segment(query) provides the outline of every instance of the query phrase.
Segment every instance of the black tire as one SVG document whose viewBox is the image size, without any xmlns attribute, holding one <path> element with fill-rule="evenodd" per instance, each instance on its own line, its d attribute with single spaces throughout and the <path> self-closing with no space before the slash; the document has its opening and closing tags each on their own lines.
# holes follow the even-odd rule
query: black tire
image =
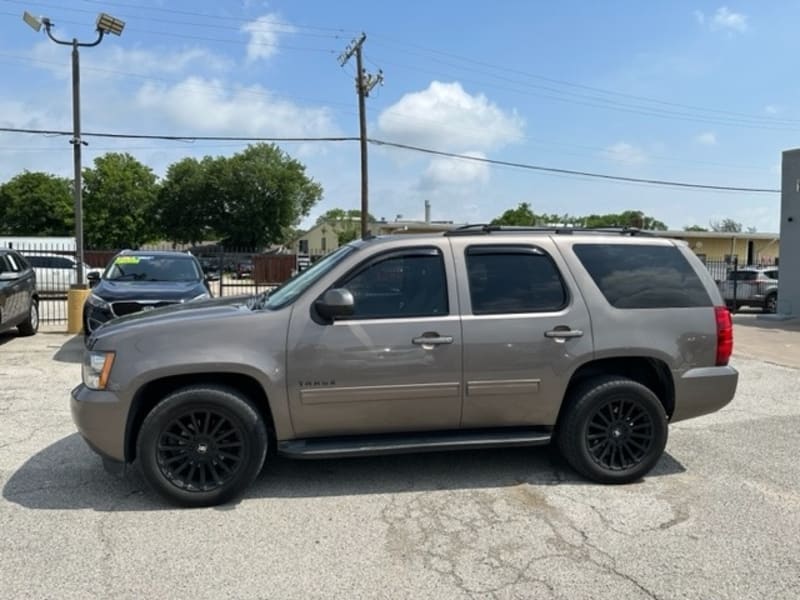
<svg viewBox="0 0 800 600">
<path fill-rule="evenodd" d="M 591 480 L 602 483 L 623 484 L 639 480 L 653 468 L 663 454 L 668 436 L 667 418 L 663 406 L 653 391 L 641 384 L 626 378 L 617 376 L 607 376 L 593 379 L 577 387 L 567 400 L 568 405 L 559 425 L 557 440 L 561 454 L 578 473 Z"/>
<path fill-rule="evenodd" d="M 24 321 L 17 326 L 19 334 L 22 336 L 31 336 L 37 333 L 39 326 L 38 300 L 32 297 L 28 315 L 25 321 Z"/>
<path fill-rule="evenodd" d="M 773 314 L 777 313 L 777 294 L 771 293 L 766 297 L 763 309 L 763 312 L 769 314 Z"/>
<path fill-rule="evenodd" d="M 137 455 L 144 477 L 152 488 L 171 503 L 186 507 L 198 507 L 222 504 L 238 498 L 257 476 L 263 466 L 268 446 L 267 430 L 262 418 L 249 400 L 233 389 L 207 385 L 199 385 L 181 389 L 167 396 L 148 414 L 143 423 L 137 441 Z"/>
</svg>

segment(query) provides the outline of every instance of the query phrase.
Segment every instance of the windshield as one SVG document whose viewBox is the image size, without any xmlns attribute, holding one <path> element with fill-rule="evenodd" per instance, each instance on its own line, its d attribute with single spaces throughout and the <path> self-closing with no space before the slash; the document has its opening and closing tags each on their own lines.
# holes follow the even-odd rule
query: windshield
<svg viewBox="0 0 800 600">
<path fill-rule="evenodd" d="M 268 294 L 257 297 L 251 306 L 254 309 L 276 309 L 293 301 L 307 289 L 355 250 L 353 246 L 345 245 L 323 258 L 306 270 L 299 273 Z"/>
<path fill-rule="evenodd" d="M 114 281 L 160 281 L 164 282 L 195 281 L 202 279 L 201 275 L 193 258 L 189 257 L 184 257 L 148 255 L 124 255 L 116 257 L 104 274 L 104 279 Z"/>
<path fill-rule="evenodd" d="M 729 273 L 728 278 L 729 281 L 755 281 L 758 277 L 758 273 L 754 271 L 733 271 Z"/>
</svg>

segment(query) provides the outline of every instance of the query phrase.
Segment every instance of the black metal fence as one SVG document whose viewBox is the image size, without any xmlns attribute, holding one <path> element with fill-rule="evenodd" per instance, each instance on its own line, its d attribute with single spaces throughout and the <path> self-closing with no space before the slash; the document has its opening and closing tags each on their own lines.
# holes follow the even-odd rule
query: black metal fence
<svg viewBox="0 0 800 600">
<path fill-rule="evenodd" d="M 189 252 L 198 258 L 212 294 L 216 297 L 256 294 L 273 288 L 316 261 L 320 256 L 268 253 L 256 249 L 228 248 L 217 245 L 191 246 L 176 246 L 169 244 L 146 245 L 139 250 L 163 250 Z M 40 242 L 36 243 L 16 243 L 12 246 L 26 256 L 36 272 L 38 291 L 40 295 L 40 320 L 44 323 L 65 323 L 67 319 L 67 292 L 77 281 L 77 263 L 75 245 L 61 243 Z M 735 256 L 721 260 L 703 260 L 705 265 L 717 284 L 724 300 L 731 310 L 748 309 L 774 313 L 777 308 L 778 286 L 778 260 L 743 266 Z M 120 250 L 86 250 L 84 254 L 84 272 L 102 272 Z"/>
<path fill-rule="evenodd" d="M 144 245 L 141 251 L 178 251 L 191 253 L 198 258 L 213 296 L 253 295 L 272 288 L 291 277 L 298 269 L 298 257 L 292 254 L 270 253 L 255 249 L 229 248 L 218 246 L 205 246 L 177 247 L 170 244 Z M 26 257 L 36 272 L 37 288 L 40 298 L 40 322 L 54 324 L 67 323 L 67 295 L 71 286 L 77 283 L 77 254 L 74 244 L 41 241 L 36 243 L 26 242 L 4 242 L 2 247 L 12 247 Z M 85 250 L 84 255 L 84 277 L 91 272 L 102 273 L 120 250 Z"/>
</svg>

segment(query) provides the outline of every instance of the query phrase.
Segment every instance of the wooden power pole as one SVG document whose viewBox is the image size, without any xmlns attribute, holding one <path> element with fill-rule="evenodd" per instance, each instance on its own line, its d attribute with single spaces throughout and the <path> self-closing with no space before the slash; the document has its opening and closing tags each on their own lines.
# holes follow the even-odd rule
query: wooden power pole
<svg viewBox="0 0 800 600">
<path fill-rule="evenodd" d="M 360 136 L 361 172 L 361 239 L 368 237 L 368 170 L 367 147 L 366 106 L 365 99 L 376 85 L 383 83 L 383 75 L 381 70 L 375 75 L 370 74 L 363 68 L 362 57 L 362 48 L 367 36 L 363 32 L 360 37 L 352 41 L 339 57 L 340 66 L 344 66 L 355 53 L 356 59 L 356 89 L 358 97 Z"/>
</svg>

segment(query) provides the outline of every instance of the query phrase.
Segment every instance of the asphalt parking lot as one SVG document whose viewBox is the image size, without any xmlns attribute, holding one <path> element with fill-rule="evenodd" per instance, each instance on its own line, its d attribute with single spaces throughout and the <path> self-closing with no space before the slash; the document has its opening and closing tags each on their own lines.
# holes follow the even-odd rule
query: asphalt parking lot
<svg viewBox="0 0 800 600">
<path fill-rule="evenodd" d="M 589 484 L 576 477 L 547 449 L 523 449 L 306 462 L 273 459 L 245 498 L 237 504 L 216 509 L 178 510 L 164 505 L 147 490 L 135 470 L 125 481 L 111 477 L 74 431 L 67 402 L 69 390 L 80 380 L 80 339 L 57 333 L 43 333 L 28 339 L 0 333 L 0 532 L 0 595 L 4 598 L 471 598 L 800 598 L 800 385 L 800 332 L 786 325 L 737 316 L 734 364 L 741 372 L 739 393 L 733 403 L 717 414 L 672 426 L 667 452 L 654 473 L 641 483 L 617 488 Z"/>
</svg>

